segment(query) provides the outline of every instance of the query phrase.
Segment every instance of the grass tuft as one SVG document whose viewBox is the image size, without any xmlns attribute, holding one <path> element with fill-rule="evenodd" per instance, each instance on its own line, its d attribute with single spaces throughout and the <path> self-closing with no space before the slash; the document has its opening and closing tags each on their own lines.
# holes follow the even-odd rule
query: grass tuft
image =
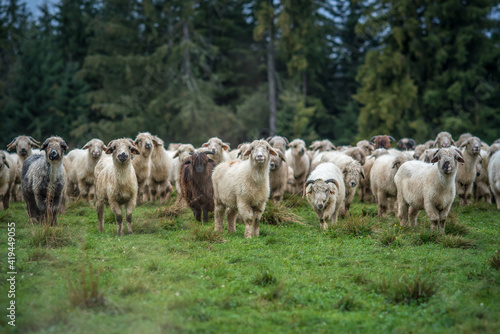
<svg viewBox="0 0 500 334">
<path fill-rule="evenodd" d="M 458 221 L 458 216 L 454 213 L 450 213 L 447 220 L 445 228 L 445 234 L 448 235 L 456 235 L 461 236 L 466 235 L 469 233 L 469 229 L 463 224 Z"/>
<path fill-rule="evenodd" d="M 422 227 L 416 236 L 416 243 L 419 244 L 438 243 L 440 240 L 442 236 L 439 231 L 430 229 L 425 227 Z"/>
<path fill-rule="evenodd" d="M 267 270 L 264 270 L 261 272 L 254 278 L 253 283 L 259 286 L 264 286 L 275 285 L 278 281 L 278 279 L 271 273 Z"/>
<path fill-rule="evenodd" d="M 413 304 L 419 304 L 427 302 L 438 290 L 438 284 L 434 281 L 430 279 L 427 279 L 419 275 L 417 275 L 412 278 L 405 276 L 394 282 L 388 283 L 385 279 L 379 287 L 379 291 L 388 296 L 391 302 L 399 304 L 403 303 L 408 305 Z"/>
<path fill-rule="evenodd" d="M 141 220 L 137 220 L 133 221 L 132 225 L 132 229 L 134 233 L 139 234 L 153 234 L 158 232 L 162 230 L 162 226 L 160 224 L 158 220 L 150 219 L 139 219 Z"/>
<path fill-rule="evenodd" d="M 216 232 L 213 227 L 204 227 L 193 223 L 190 228 L 191 232 L 191 236 L 192 240 L 199 241 L 203 242 L 203 241 L 211 243 L 221 243 L 225 242 L 225 241 L 221 233 Z"/>
<path fill-rule="evenodd" d="M 102 293 L 99 292 L 98 283 L 98 278 L 95 274 L 91 264 L 87 275 L 85 268 L 81 268 L 81 275 L 80 279 L 73 283 L 68 277 L 68 297 L 71 306 L 75 307 L 86 308 L 92 308 L 106 305 L 105 304 L 105 300 Z"/>
<path fill-rule="evenodd" d="M 475 247 L 475 243 L 474 240 L 466 238 L 460 236 L 450 235 L 445 235 L 441 240 L 441 244 L 445 247 L 454 248 L 458 248 L 467 249 Z"/>
<path fill-rule="evenodd" d="M 497 250 L 491 259 L 490 262 L 491 267 L 496 270 L 500 270 L 500 254 L 498 250 Z"/>
<path fill-rule="evenodd" d="M 376 238 L 379 243 L 384 246 L 396 245 L 400 245 L 401 243 L 400 239 L 398 238 L 399 234 L 397 229 L 390 227 L 392 228 L 385 228 L 378 230 L 376 234 Z"/>
<path fill-rule="evenodd" d="M 172 203 L 173 199 L 171 198 L 165 205 L 160 207 L 153 212 L 153 217 L 162 218 L 173 219 L 178 217 L 184 213 L 186 212 L 187 208 L 186 204 L 182 201 L 177 201 Z"/>
<path fill-rule="evenodd" d="M 337 225 L 334 225 L 334 234 L 339 234 L 350 235 L 355 237 L 371 235 L 375 227 L 375 223 L 371 217 L 362 215 L 350 214 L 343 220 L 339 220 Z"/>
<path fill-rule="evenodd" d="M 62 226 L 51 226 L 47 225 L 37 226 L 33 225 L 31 229 L 31 233 L 29 237 L 29 245 L 32 247 L 40 247 L 55 248 L 67 246 L 73 244 L 74 242 L 73 238 L 70 232 L 66 227 Z"/>
<path fill-rule="evenodd" d="M 334 306 L 335 308 L 340 310 L 341 311 L 348 312 L 353 310 L 357 308 L 359 306 L 358 305 L 355 299 L 352 295 L 344 295 Z"/>
<path fill-rule="evenodd" d="M 43 260 L 52 260 L 53 258 L 53 256 L 46 251 L 48 250 L 41 248 L 35 248 L 33 252 L 29 256 L 29 261 L 35 262 Z"/>
<path fill-rule="evenodd" d="M 292 212 L 292 210 L 283 202 L 275 203 L 272 201 L 268 201 L 264 212 L 261 219 L 262 223 L 272 225 L 280 225 L 284 223 L 296 223 L 304 225 L 300 216 Z"/>
</svg>

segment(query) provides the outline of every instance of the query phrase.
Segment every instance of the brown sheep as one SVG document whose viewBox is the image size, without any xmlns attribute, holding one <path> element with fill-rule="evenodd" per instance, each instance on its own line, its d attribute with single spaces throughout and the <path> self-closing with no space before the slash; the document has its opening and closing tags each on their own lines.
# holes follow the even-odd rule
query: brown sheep
<svg viewBox="0 0 500 334">
<path fill-rule="evenodd" d="M 203 213 L 203 221 L 208 223 L 208 212 L 214 212 L 214 192 L 211 178 L 213 170 L 217 164 L 208 156 L 215 154 L 211 151 L 206 151 L 204 152 L 197 152 L 191 155 L 183 162 L 180 175 L 181 191 L 181 195 L 193 212 L 197 221 L 201 221 L 202 215 Z"/>
<path fill-rule="evenodd" d="M 286 189 L 288 178 L 288 166 L 283 152 L 279 149 L 275 149 L 278 154 L 277 156 L 271 156 L 270 169 L 270 198 L 275 202 L 280 202 L 283 198 L 284 193 Z"/>
<path fill-rule="evenodd" d="M 374 144 L 374 149 L 383 148 L 387 149 L 391 148 L 391 141 L 395 141 L 395 140 L 392 136 L 382 135 L 376 135 L 378 136 L 373 136 L 370 140 L 370 142 Z"/>
</svg>

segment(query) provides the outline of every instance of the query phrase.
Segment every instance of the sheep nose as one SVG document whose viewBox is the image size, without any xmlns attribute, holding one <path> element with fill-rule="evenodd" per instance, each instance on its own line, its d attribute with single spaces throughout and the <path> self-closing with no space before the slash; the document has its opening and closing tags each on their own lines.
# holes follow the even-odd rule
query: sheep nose
<svg viewBox="0 0 500 334">
<path fill-rule="evenodd" d="M 147 149 L 151 149 L 152 146 L 150 142 L 148 142 L 145 144 L 145 148 Z"/>
<path fill-rule="evenodd" d="M 20 151 L 20 154 L 23 156 L 27 154 L 27 150 L 24 148 L 23 147 Z"/>
<path fill-rule="evenodd" d="M 94 150 L 92 154 L 93 156 L 94 157 L 99 157 L 100 156 L 100 152 L 96 150 L 95 151 Z"/>
<path fill-rule="evenodd" d="M 49 159 L 51 160 L 55 160 L 59 159 L 59 155 L 57 151 L 56 150 L 52 150 L 49 155 Z"/>
<path fill-rule="evenodd" d="M 271 162 L 270 165 L 270 169 L 275 169 L 276 166 L 274 162 Z"/>
<path fill-rule="evenodd" d="M 353 187 L 357 186 L 356 185 L 356 182 L 352 181 L 351 183 L 350 181 L 350 186 Z"/>
<path fill-rule="evenodd" d="M 305 153 L 305 149 L 303 148 L 301 148 L 301 150 L 299 152 L 300 155 L 303 155 Z"/>
<path fill-rule="evenodd" d="M 317 205 L 318 209 L 322 209 L 324 206 L 324 204 L 322 203 L 320 203 Z"/>
<path fill-rule="evenodd" d="M 128 155 L 124 152 L 123 152 L 118 155 L 118 159 L 122 162 L 126 161 L 128 157 Z"/>
<path fill-rule="evenodd" d="M 212 151 L 212 153 L 216 154 L 217 152 L 217 148 L 213 147 L 211 151 Z"/>
<path fill-rule="evenodd" d="M 263 161 L 264 160 L 264 156 L 261 154 L 257 154 L 256 156 L 256 160 L 259 161 Z"/>
</svg>

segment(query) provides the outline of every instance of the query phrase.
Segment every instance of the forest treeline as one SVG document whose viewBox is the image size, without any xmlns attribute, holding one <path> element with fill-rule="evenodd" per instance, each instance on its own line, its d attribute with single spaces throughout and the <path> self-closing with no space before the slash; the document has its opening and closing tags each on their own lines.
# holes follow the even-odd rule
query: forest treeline
<svg viewBox="0 0 500 334">
<path fill-rule="evenodd" d="M 139 131 L 149 131 L 169 142 L 191 142 L 197 146 L 213 135 L 234 144 L 277 133 L 291 138 L 300 137 L 308 141 L 328 137 L 336 144 L 346 144 L 378 134 L 389 134 L 396 138 L 411 137 L 422 142 L 444 129 L 456 136 L 463 132 L 471 132 L 488 142 L 500 137 L 500 0 L 475 1 L 455 0 L 432 1 L 388 0 L 351 1 L 292 0 L 59 0 L 41 7 L 41 14 L 35 18 L 20 0 L 0 0 L 0 144 L 4 147 L 15 135 L 28 134 L 40 140 L 54 134 L 60 135 L 72 146 L 79 146 L 95 136 L 107 141 L 121 136 L 134 137 Z"/>
</svg>

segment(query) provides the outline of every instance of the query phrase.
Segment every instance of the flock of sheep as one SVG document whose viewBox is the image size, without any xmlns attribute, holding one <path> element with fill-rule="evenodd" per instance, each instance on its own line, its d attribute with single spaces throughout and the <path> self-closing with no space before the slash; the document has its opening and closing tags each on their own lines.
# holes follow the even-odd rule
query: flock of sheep
<svg viewBox="0 0 500 334">
<path fill-rule="evenodd" d="M 11 200 L 25 200 L 30 220 L 56 224 L 58 213 L 64 212 L 65 201 L 78 197 L 90 202 L 95 200 L 99 230 L 103 231 L 105 205 L 109 206 L 115 216 L 118 235 L 122 235 L 123 208 L 127 224 L 128 233 L 132 233 L 132 215 L 136 204 L 148 201 L 159 201 L 164 206 L 173 186 L 177 189 L 179 202 L 184 201 L 194 213 L 196 219 L 207 221 L 209 212 L 214 212 L 215 230 L 222 233 L 224 219 L 227 214 L 227 232 L 235 232 L 238 217 L 245 225 L 245 237 L 259 236 L 259 223 L 268 200 L 281 201 L 285 192 L 301 194 L 306 198 L 317 215 L 321 229 L 326 229 L 346 214 L 358 188 L 361 201 L 377 203 L 379 216 L 395 212 L 403 225 L 415 225 L 418 212 L 424 209 L 431 222 L 431 227 L 444 232 L 446 218 L 457 194 L 461 205 L 470 205 L 472 196 L 477 201 L 484 199 L 490 204 L 493 196 L 500 211 L 500 139 L 490 146 L 470 134 L 464 134 L 455 142 L 448 132 L 440 132 L 435 139 L 417 146 L 413 139 L 403 138 L 397 144 L 398 149 L 391 148 L 392 137 L 382 135 L 358 142 L 355 147 L 336 147 L 329 140 L 315 141 L 307 148 L 304 140 L 296 139 L 290 142 L 284 137 L 276 136 L 239 145 L 237 149 L 230 150 L 230 145 L 215 136 L 197 149 L 192 144 L 171 144 L 165 149 L 163 140 L 147 132 L 138 134 L 135 140 L 125 138 L 112 140 L 106 145 L 100 139 L 92 139 L 81 149 L 75 149 L 67 153 L 68 146 L 61 137 L 49 137 L 43 144 L 28 136 L 17 136 L 8 146 L 8 150 L 16 149 L 16 153 L 0 152 L 0 209 L 7 209 Z"/>
</svg>

